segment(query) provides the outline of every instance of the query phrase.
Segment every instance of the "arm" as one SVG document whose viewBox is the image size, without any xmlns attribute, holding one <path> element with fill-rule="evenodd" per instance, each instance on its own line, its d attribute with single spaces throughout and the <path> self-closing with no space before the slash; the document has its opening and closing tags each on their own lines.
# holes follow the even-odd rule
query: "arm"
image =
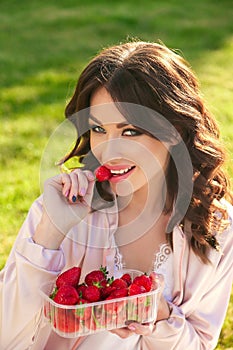
<svg viewBox="0 0 233 350">
<path fill-rule="evenodd" d="M 172 308 L 172 312 L 168 320 L 162 320 L 156 323 L 151 335 L 142 337 L 142 346 L 143 350 L 166 347 L 167 350 L 174 349 L 205 350 L 214 349 L 217 344 L 218 339 L 225 316 L 228 304 L 232 286 L 233 270 L 233 248 L 232 228 L 221 235 L 221 241 L 223 253 L 221 256 L 216 251 L 213 256 L 220 256 L 215 262 L 213 266 L 209 266 L 201 269 L 201 263 L 198 273 L 202 276 L 203 284 L 196 284 L 196 289 L 189 291 L 189 287 L 188 283 L 192 284 L 192 280 L 186 281 L 186 295 L 181 305 L 170 304 Z M 203 272 L 208 270 L 209 273 Z"/>
<path fill-rule="evenodd" d="M 0 301 L 1 305 L 0 324 L 0 348 L 5 349 L 14 349 L 20 346 L 23 350 L 33 343 L 35 335 L 42 326 L 41 319 L 42 300 L 39 294 L 39 290 L 44 283 L 54 280 L 64 267 L 65 263 L 65 258 L 60 246 L 70 229 L 81 221 L 89 212 L 89 207 L 86 202 L 91 199 L 94 182 L 92 177 L 89 182 L 86 176 L 91 174 L 78 171 L 70 175 L 59 175 L 46 181 L 44 190 L 43 201 L 36 201 L 33 205 L 24 224 L 21 229 L 7 262 L 5 268 L 1 271 L 0 278 Z M 78 184 L 82 182 L 85 189 L 84 197 L 85 203 L 78 201 L 74 203 L 64 195 L 68 187 L 71 193 L 78 194 Z"/>
<path fill-rule="evenodd" d="M 184 277 L 184 284 L 181 293 L 181 298 L 174 299 L 174 303 L 167 302 L 162 295 L 158 308 L 157 319 L 155 325 L 142 325 L 138 323 L 130 323 L 127 328 L 112 331 L 124 339 L 134 333 L 141 335 L 141 348 L 144 350 L 159 349 L 174 350 L 186 349 L 193 350 L 213 350 L 217 344 L 218 339 L 225 316 L 229 301 L 232 286 L 233 272 L 233 230 L 231 228 L 219 237 L 220 244 L 222 248 L 222 254 L 216 251 L 211 251 L 210 257 L 213 264 L 205 265 L 191 252 L 187 264 L 182 261 L 182 266 Z M 179 276 L 174 277 L 179 279 Z"/>
<path fill-rule="evenodd" d="M 42 206 L 38 199 L 32 206 L 26 219 L 20 231 L 4 269 L 0 272 L 0 300 L 1 304 L 0 331 L 0 349 L 12 349 L 16 348 L 20 345 L 22 349 L 26 348 L 33 343 L 33 338 L 41 324 L 41 312 L 42 302 L 38 292 L 43 282 L 53 280 L 62 269 L 65 263 L 62 250 L 50 250 L 34 243 L 30 237 L 33 236 L 42 214 Z"/>
</svg>

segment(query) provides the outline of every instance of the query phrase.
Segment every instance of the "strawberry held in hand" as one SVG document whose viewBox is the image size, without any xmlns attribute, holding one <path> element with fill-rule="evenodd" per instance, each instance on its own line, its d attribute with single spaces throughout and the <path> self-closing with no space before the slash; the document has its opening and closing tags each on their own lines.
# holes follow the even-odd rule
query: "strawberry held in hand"
<svg viewBox="0 0 233 350">
<path fill-rule="evenodd" d="M 107 168 L 104 166 L 99 166 L 101 167 L 97 168 L 96 173 L 95 171 L 96 179 L 100 182 L 101 182 L 109 180 L 112 176 L 111 171 Z"/>
</svg>

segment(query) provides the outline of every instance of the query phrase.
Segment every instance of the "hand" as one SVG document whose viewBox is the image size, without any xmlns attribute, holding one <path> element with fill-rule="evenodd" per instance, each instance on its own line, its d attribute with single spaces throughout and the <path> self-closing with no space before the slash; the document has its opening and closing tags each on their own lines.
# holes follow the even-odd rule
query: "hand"
<svg viewBox="0 0 233 350">
<path fill-rule="evenodd" d="M 62 233 L 66 235 L 68 231 L 86 217 L 90 209 L 93 194 L 94 180 L 94 176 L 91 171 L 84 171 L 77 169 L 69 174 L 63 173 L 47 180 L 44 186 L 44 209 L 53 225 Z"/>
<path fill-rule="evenodd" d="M 164 288 L 164 279 L 163 275 L 152 272 L 150 275 L 152 278 L 155 287 L 156 289 L 159 284 L 160 289 L 158 297 L 158 308 L 157 317 L 155 321 L 150 323 L 141 324 L 137 322 L 130 322 L 128 321 L 127 327 L 120 328 L 115 330 L 111 330 L 111 332 L 117 335 L 122 338 L 126 338 L 134 334 L 145 336 L 151 335 L 153 331 L 156 326 L 156 322 L 163 319 L 168 319 L 170 315 L 170 310 L 169 306 L 162 293 Z"/>
<path fill-rule="evenodd" d="M 164 277 L 162 274 L 158 274 L 154 272 L 153 271 L 150 275 L 155 285 L 155 288 L 158 284 L 160 287 L 160 291 L 158 297 L 158 306 L 157 317 L 155 322 L 166 319 L 168 319 L 171 313 L 171 309 L 170 309 L 169 305 L 163 295 L 164 285 Z"/>
<path fill-rule="evenodd" d="M 145 336 L 151 335 L 153 330 L 154 324 L 152 323 L 141 324 L 137 322 L 131 322 L 126 326 L 128 327 L 118 328 L 120 329 L 111 330 L 110 332 L 117 335 L 121 338 L 127 338 L 133 335 L 134 334 Z"/>
<path fill-rule="evenodd" d="M 45 182 L 44 189 L 43 206 L 44 208 L 41 220 L 33 237 L 34 242 L 43 246 L 48 249 L 58 249 L 69 230 L 75 225 L 79 223 L 87 215 L 90 210 L 93 192 L 94 183 L 94 175 L 89 171 L 76 170 L 69 174 L 61 174 L 49 179 Z"/>
</svg>

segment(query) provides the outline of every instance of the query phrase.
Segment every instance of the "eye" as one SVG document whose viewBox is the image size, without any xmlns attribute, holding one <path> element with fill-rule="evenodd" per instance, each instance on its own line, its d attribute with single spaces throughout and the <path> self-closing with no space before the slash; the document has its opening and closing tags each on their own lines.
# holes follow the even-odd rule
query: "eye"
<svg viewBox="0 0 233 350">
<path fill-rule="evenodd" d="M 105 129 L 102 127 L 98 125 L 89 125 L 91 131 L 95 132 L 96 133 L 106 133 Z"/>
<path fill-rule="evenodd" d="M 125 136 L 137 136 L 142 135 L 142 132 L 136 129 L 130 128 L 131 129 L 127 129 L 123 130 L 122 135 Z"/>
</svg>

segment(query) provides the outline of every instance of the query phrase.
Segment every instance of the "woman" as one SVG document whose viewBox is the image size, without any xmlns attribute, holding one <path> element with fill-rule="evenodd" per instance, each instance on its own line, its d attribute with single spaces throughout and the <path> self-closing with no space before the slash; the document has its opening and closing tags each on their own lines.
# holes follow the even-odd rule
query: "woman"
<svg viewBox="0 0 233 350">
<path fill-rule="evenodd" d="M 142 42 L 133 42 L 112 47 L 103 51 L 89 63 L 80 76 L 75 92 L 66 108 L 66 116 L 76 126 L 78 133 L 77 142 L 70 154 L 63 159 L 62 163 L 77 155 L 85 167 L 55 176 L 45 182 L 44 193 L 33 205 L 16 241 L 6 265 L 1 274 L 1 300 L 2 304 L 1 339 L 3 349 L 90 349 L 94 348 L 145 349 L 212 349 L 216 346 L 225 315 L 231 290 L 233 263 L 232 210 L 230 193 L 227 176 L 224 172 L 225 153 L 220 144 L 218 128 L 213 118 L 206 108 L 200 95 L 196 79 L 185 61 L 178 55 L 162 45 Z M 76 339 L 60 338 L 42 319 L 42 301 L 37 295 L 42 283 L 53 281 L 60 272 L 74 265 L 82 267 L 82 275 L 105 264 L 112 273 L 123 266 L 146 272 L 155 271 L 164 275 L 164 289 L 160 299 L 157 318 L 153 324 L 142 324 L 131 322 L 123 328 Z M 111 171 L 110 181 L 96 182 L 93 173 L 101 163 Z"/>
</svg>

